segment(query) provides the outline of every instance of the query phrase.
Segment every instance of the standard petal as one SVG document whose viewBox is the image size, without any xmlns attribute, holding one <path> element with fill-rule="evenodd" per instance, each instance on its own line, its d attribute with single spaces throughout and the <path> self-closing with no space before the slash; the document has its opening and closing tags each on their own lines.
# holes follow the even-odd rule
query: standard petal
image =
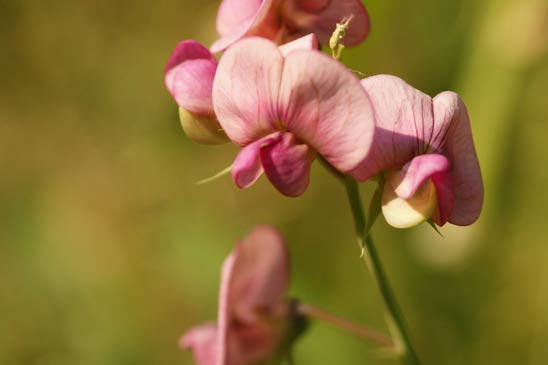
<svg viewBox="0 0 548 365">
<path fill-rule="evenodd" d="M 266 135 L 276 131 L 275 127 L 277 120 L 276 105 L 284 59 L 282 55 L 274 43 L 260 38 L 249 38 L 239 42 L 226 51 L 219 64 L 213 87 L 213 100 L 216 115 L 225 132 L 232 141 L 243 146 L 248 144 Z"/>
<path fill-rule="evenodd" d="M 234 161 L 231 172 L 234 182 L 239 188 L 244 189 L 254 184 L 264 171 L 260 156 L 261 148 L 262 148 L 276 142 L 278 133 L 273 134 L 268 136 L 250 144 L 242 149 Z"/>
<path fill-rule="evenodd" d="M 184 349 L 192 351 L 197 365 L 216 365 L 217 353 L 217 339 L 218 335 L 217 326 L 213 324 L 207 324 L 191 329 L 180 339 L 179 345 Z"/>
<path fill-rule="evenodd" d="M 483 203 L 483 184 L 479 164 L 475 150 L 467 108 L 459 96 L 452 92 L 444 92 L 434 97 L 434 116 L 436 128 L 436 133 L 432 145 L 439 145 L 440 150 L 447 156 L 452 166 L 451 173 L 454 192 L 454 208 L 448 221 L 457 225 L 469 225 L 476 221 L 480 215 Z"/>
<path fill-rule="evenodd" d="M 184 41 L 179 43 L 172 54 L 166 66 L 165 77 L 165 85 L 176 101 L 178 105 L 191 112 L 203 116 L 214 116 L 212 101 L 212 88 L 217 66 L 217 62 L 209 50 L 194 40 Z"/>
<path fill-rule="evenodd" d="M 277 141 L 261 148 L 260 153 L 260 158 L 266 175 L 273 185 L 283 194 L 287 196 L 294 197 L 298 196 L 304 193 L 309 183 L 310 171 L 311 165 L 315 157 L 315 151 L 305 144 L 299 143 L 292 133 L 280 133 Z"/>
<path fill-rule="evenodd" d="M 365 8 L 360 0 L 288 0 L 285 12 L 286 22 L 295 28 L 302 29 L 314 33 L 319 39 L 321 43 L 327 43 L 336 27 L 336 24 L 341 22 L 346 19 L 352 17 L 350 24 L 343 42 L 347 47 L 355 46 L 362 42 L 368 34 L 370 29 L 370 22 L 368 14 Z"/>
<path fill-rule="evenodd" d="M 399 169 L 406 163 L 416 156 L 428 152 L 428 147 L 433 135 L 434 125 L 432 110 L 432 101 L 431 97 L 414 88 L 399 78 L 391 75 L 377 75 L 362 80 L 362 84 L 369 96 L 373 106 L 377 128 L 375 134 L 375 145 L 367 161 L 363 163 L 364 175 L 368 178 L 388 169 Z"/>
<path fill-rule="evenodd" d="M 211 47 L 211 52 L 216 53 L 224 50 L 235 42 L 244 37 L 254 35 L 273 39 L 280 28 L 277 19 L 275 6 L 276 2 L 273 0 L 224 0 L 221 4 L 217 17 L 217 29 L 221 37 Z"/>
<path fill-rule="evenodd" d="M 293 41 L 285 44 L 279 47 L 279 49 L 285 58 L 291 51 L 299 50 L 318 50 L 318 40 L 314 34 L 309 34 Z"/>
<path fill-rule="evenodd" d="M 292 52 L 286 59 L 278 104 L 281 123 L 301 140 L 311 146 L 336 168 L 344 173 L 348 173 L 359 180 L 363 178 L 361 163 L 369 154 L 373 141 L 375 126 L 373 113 L 369 99 L 356 76 L 338 62 L 319 52 L 302 50 Z"/>
</svg>

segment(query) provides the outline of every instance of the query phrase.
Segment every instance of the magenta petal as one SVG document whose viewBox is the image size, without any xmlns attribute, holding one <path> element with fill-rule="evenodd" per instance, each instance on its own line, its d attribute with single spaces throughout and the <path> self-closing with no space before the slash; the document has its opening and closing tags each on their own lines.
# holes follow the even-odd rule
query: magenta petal
<svg viewBox="0 0 548 365">
<path fill-rule="evenodd" d="M 233 164 L 231 173 L 234 181 L 239 188 L 243 189 L 247 188 L 256 182 L 256 181 L 262 174 L 264 170 L 261 162 L 260 155 L 261 148 L 275 142 L 277 138 L 277 133 L 275 133 L 250 144 L 242 149 L 236 158 Z"/>
<path fill-rule="evenodd" d="M 310 145 L 337 169 L 358 179 L 362 179 L 361 163 L 368 155 L 371 149 L 375 128 L 374 116 L 369 99 L 356 76 L 341 64 L 319 52 L 302 50 L 293 52 L 287 56 L 284 68 L 282 84 L 278 101 L 280 122 L 300 140 Z"/>
<path fill-rule="evenodd" d="M 248 38 L 239 42 L 227 50 L 220 61 L 213 87 L 213 99 L 215 111 L 219 122 L 230 139 L 237 144 L 244 146 L 264 136 L 276 131 L 275 124 L 277 120 L 276 106 L 283 65 L 283 57 L 277 46 L 272 42 L 258 38 Z"/>
<path fill-rule="evenodd" d="M 448 222 L 453 211 L 455 203 L 455 198 L 453 184 L 451 175 L 449 171 L 433 174 L 431 178 L 436 190 L 438 206 L 432 218 L 437 225 L 442 226 L 447 222 Z"/>
<path fill-rule="evenodd" d="M 184 349 L 188 349 L 192 351 L 197 365 L 216 365 L 217 353 L 217 335 L 218 333 L 216 324 L 206 324 L 189 330 L 181 339 L 179 345 Z"/>
<path fill-rule="evenodd" d="M 321 43 L 328 43 L 330 37 L 335 29 L 337 23 L 341 23 L 345 18 L 353 17 L 351 21 L 344 40 L 344 44 L 351 47 L 356 45 L 363 41 L 368 34 L 370 29 L 370 22 L 369 17 L 365 8 L 360 0 L 288 0 L 286 13 L 288 18 L 287 22 L 294 26 L 316 34 Z"/>
<path fill-rule="evenodd" d="M 299 38 L 295 40 L 285 44 L 279 47 L 279 49 L 285 58 L 289 53 L 290 53 L 296 50 L 318 50 L 318 40 L 314 34 L 309 34 Z"/>
<path fill-rule="evenodd" d="M 483 203 L 483 185 L 480 168 L 473 141 L 468 112 L 466 107 L 458 95 L 452 92 L 444 92 L 434 97 L 434 117 L 437 130 L 436 137 L 436 142 L 441 145 L 443 152 L 451 162 L 452 168 L 451 173 L 455 198 L 454 208 L 448 221 L 457 225 L 469 225 L 476 221 L 480 215 Z"/>
<path fill-rule="evenodd" d="M 428 179 L 432 177 L 432 175 L 443 172 L 448 172 L 450 168 L 450 164 L 448 160 L 445 156 L 437 154 L 427 154 L 425 155 L 421 155 L 414 158 L 402 168 L 400 172 L 404 177 L 400 185 L 395 190 L 396 194 L 401 198 L 408 199 L 412 197 L 420 186 Z"/>
<path fill-rule="evenodd" d="M 263 36 L 267 38 L 273 38 L 278 30 L 278 28 L 275 24 L 271 24 L 276 16 L 276 12 L 274 8 L 275 0 L 223 0 L 219 9 L 217 17 L 217 30 L 222 37 L 211 46 L 211 52 L 216 53 L 224 50 L 243 37 L 251 35 Z"/>
<path fill-rule="evenodd" d="M 172 54 L 166 66 L 165 77 L 165 84 L 179 106 L 195 114 L 205 116 L 214 116 L 212 101 L 212 88 L 217 66 L 217 62 L 209 50 L 194 40 L 184 41 L 179 43 Z"/>
<path fill-rule="evenodd" d="M 310 169 L 316 153 L 306 144 L 299 143 L 293 134 L 289 133 L 281 133 L 276 143 L 269 144 L 263 147 L 260 152 L 261 161 L 266 175 L 273 185 L 283 194 L 287 196 L 294 197 L 298 196 L 304 193 L 309 183 Z"/>
</svg>

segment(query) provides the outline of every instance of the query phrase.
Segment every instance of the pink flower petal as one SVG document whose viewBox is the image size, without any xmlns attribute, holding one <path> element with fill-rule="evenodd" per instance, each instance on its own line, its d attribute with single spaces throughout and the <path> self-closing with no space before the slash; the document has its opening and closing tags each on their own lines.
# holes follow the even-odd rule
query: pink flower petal
<svg viewBox="0 0 548 365">
<path fill-rule="evenodd" d="M 277 19 L 275 6 L 276 0 L 223 0 L 219 9 L 217 17 L 217 30 L 222 37 L 211 46 L 211 52 L 216 53 L 224 50 L 235 42 L 244 37 L 253 35 L 273 39 L 279 30 L 279 25 Z"/>
<path fill-rule="evenodd" d="M 449 171 L 451 165 L 445 156 L 437 154 L 428 154 L 415 157 L 401 169 L 400 173 L 404 178 L 395 190 L 396 194 L 403 199 L 410 199 L 421 185 L 435 174 Z"/>
<path fill-rule="evenodd" d="M 283 59 L 282 55 L 274 43 L 258 38 L 248 38 L 239 42 L 226 51 L 219 64 L 213 87 L 213 97 L 215 112 L 220 123 L 229 138 L 234 142 L 243 146 L 276 131 L 277 116 L 276 109 L 277 100 L 283 65 Z"/>
<path fill-rule="evenodd" d="M 217 66 L 217 61 L 209 51 L 195 40 L 184 41 L 179 43 L 172 54 L 166 66 L 165 77 L 165 83 L 167 88 L 175 99 L 179 106 L 193 113 L 203 116 L 214 116 L 212 101 L 212 88 Z"/>
<path fill-rule="evenodd" d="M 179 345 L 184 349 L 188 349 L 192 351 L 197 365 L 216 365 L 217 353 L 217 339 L 218 335 L 217 326 L 214 324 L 206 324 L 189 330 L 181 339 Z"/>
<path fill-rule="evenodd" d="M 279 47 L 279 49 L 284 57 L 285 57 L 290 53 L 296 50 L 318 50 L 318 40 L 314 34 L 309 34 L 293 41 L 285 44 Z"/>
<path fill-rule="evenodd" d="M 349 47 L 355 46 L 363 41 L 368 34 L 370 29 L 370 22 L 369 17 L 365 8 L 360 0 L 288 0 L 285 13 L 287 18 L 286 22 L 294 28 L 301 29 L 314 33 L 322 43 L 328 43 L 329 39 L 336 27 L 336 24 L 351 16 L 353 17 L 345 36 L 343 43 Z"/>
<path fill-rule="evenodd" d="M 220 295 L 219 316 L 219 329 L 218 344 L 219 354 L 216 365 L 227 365 L 237 364 L 237 359 L 243 359 L 259 352 L 262 349 L 242 347 L 238 333 L 243 327 L 248 326 L 248 330 L 259 329 L 257 314 L 261 311 L 271 310 L 278 306 L 289 284 L 289 258 L 283 239 L 275 229 L 265 226 L 258 226 L 239 243 L 223 264 Z M 260 330 L 261 336 L 261 344 L 266 348 L 272 348 L 271 344 L 263 338 L 264 332 Z M 239 324 L 238 329 L 233 326 Z"/>
<path fill-rule="evenodd" d="M 428 152 L 429 144 L 434 132 L 434 126 L 432 110 L 432 101 L 431 97 L 410 86 L 404 81 L 394 76 L 388 75 L 377 75 L 362 80 L 362 84 L 370 98 L 374 109 L 377 128 L 375 135 L 375 144 L 372 152 L 367 162 L 363 164 L 364 174 L 367 179 L 382 171 L 390 169 L 399 169 L 414 157 Z"/>
<path fill-rule="evenodd" d="M 438 154 L 428 154 L 418 156 L 414 158 L 404 166 L 400 172 L 403 178 L 401 182 L 395 189 L 395 193 L 402 199 L 410 199 L 423 184 L 429 179 L 431 179 L 436 189 L 438 207 L 433 218 L 436 223 L 441 226 L 446 223 L 453 210 L 454 204 L 454 196 L 450 174 L 450 162 L 445 156 Z"/>
<path fill-rule="evenodd" d="M 231 173 L 234 181 L 237 186 L 242 189 L 248 188 L 249 186 L 253 185 L 262 174 L 264 170 L 261 162 L 260 155 L 261 148 L 276 142 L 278 133 L 275 133 L 259 140 L 248 145 L 242 149 L 236 158 L 233 164 Z"/>
<path fill-rule="evenodd" d="M 260 151 L 260 158 L 266 175 L 273 185 L 283 194 L 287 196 L 295 197 L 304 193 L 309 183 L 310 169 L 315 156 L 315 151 L 305 144 L 299 143 L 293 134 L 289 133 L 280 133 L 278 140 L 274 143 L 264 146 Z"/>
<path fill-rule="evenodd" d="M 358 179 L 362 179 L 361 162 L 369 155 L 375 130 L 374 117 L 369 98 L 355 75 L 338 62 L 319 52 L 301 50 L 293 52 L 287 56 L 283 72 L 283 78 L 278 103 L 280 124 L 284 125 L 287 129 L 316 150 L 337 169 Z"/>
<path fill-rule="evenodd" d="M 434 108 L 434 118 L 437 131 L 436 136 L 433 140 L 433 144 L 439 146 L 450 161 L 452 166 L 451 174 L 455 198 L 454 208 L 448 221 L 457 225 L 469 225 L 476 221 L 480 215 L 483 203 L 483 184 L 478 161 L 473 141 L 468 112 L 466 107 L 458 95 L 452 92 L 444 92 L 433 98 Z"/>
</svg>

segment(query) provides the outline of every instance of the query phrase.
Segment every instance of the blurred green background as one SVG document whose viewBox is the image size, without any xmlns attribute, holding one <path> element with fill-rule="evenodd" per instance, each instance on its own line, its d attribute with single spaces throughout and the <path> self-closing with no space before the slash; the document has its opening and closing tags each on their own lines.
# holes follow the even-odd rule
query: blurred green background
<svg viewBox="0 0 548 365">
<path fill-rule="evenodd" d="M 0 2 L 0 310 L 0 365 L 193 364 L 192 357 L 177 348 L 177 339 L 189 327 L 215 318 L 220 264 L 235 242 L 256 224 L 269 222 L 282 230 L 289 244 L 293 260 L 292 294 L 305 301 L 386 332 L 379 296 L 360 260 L 353 234 L 351 218 L 342 186 L 315 163 L 310 189 L 299 199 L 284 198 L 263 179 L 247 191 L 239 191 L 228 177 L 201 187 L 194 183 L 228 166 L 238 150 L 233 146 L 207 147 L 189 142 L 179 126 L 176 105 L 163 87 L 163 68 L 178 40 L 193 38 L 209 44 L 215 39 L 214 20 L 218 1 L 4 0 Z M 405 313 L 418 351 L 425 365 L 519 364 L 538 365 L 548 364 L 548 141 L 548 2 L 544 0 L 365 1 L 374 27 L 366 43 L 345 53 L 344 60 L 351 68 L 370 74 L 393 73 L 432 95 L 448 88 L 461 93 L 469 108 L 486 187 L 485 211 L 477 224 L 467 228 L 443 227 L 443 239 L 426 226 L 400 232 L 379 221 L 374 229 L 380 252 Z M 326 324 L 315 323 L 296 349 L 296 364 L 394 364 L 370 346 Z M 363 184 L 367 198 L 372 186 Z"/>
</svg>

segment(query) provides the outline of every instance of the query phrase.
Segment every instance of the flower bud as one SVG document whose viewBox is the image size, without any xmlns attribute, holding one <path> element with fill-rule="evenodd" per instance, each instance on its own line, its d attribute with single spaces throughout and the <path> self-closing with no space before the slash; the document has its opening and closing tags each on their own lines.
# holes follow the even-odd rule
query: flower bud
<svg viewBox="0 0 548 365">
<path fill-rule="evenodd" d="M 222 144 L 228 142 L 228 138 L 215 118 L 204 116 L 200 116 L 192 113 L 180 107 L 179 110 L 179 116 L 182 127 L 187 136 L 192 140 L 198 143 L 212 145 Z"/>
</svg>

